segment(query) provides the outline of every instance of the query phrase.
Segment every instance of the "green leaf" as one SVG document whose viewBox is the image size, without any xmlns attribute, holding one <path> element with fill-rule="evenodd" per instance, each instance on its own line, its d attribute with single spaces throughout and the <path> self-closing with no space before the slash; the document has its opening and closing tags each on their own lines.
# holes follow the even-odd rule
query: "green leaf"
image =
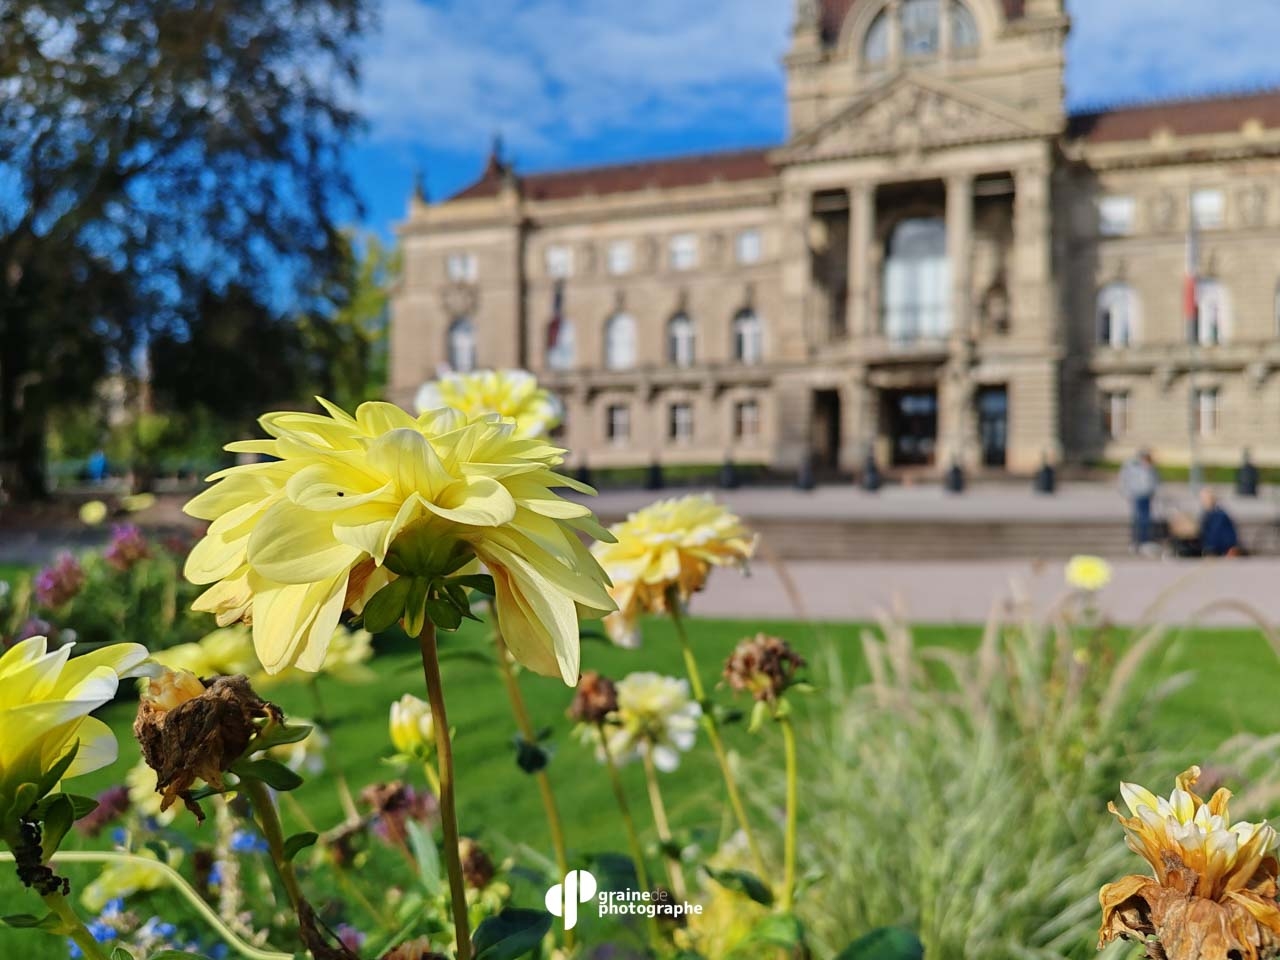
<svg viewBox="0 0 1280 960">
<path fill-rule="evenodd" d="M 759 731 L 764 723 L 769 717 L 769 710 L 767 702 L 763 701 L 757 701 L 752 709 L 750 722 L 748 726 L 748 732 L 755 733 Z"/>
<path fill-rule="evenodd" d="M 300 852 L 316 843 L 319 836 L 317 832 L 309 831 L 292 835 L 284 842 L 283 853 L 285 861 L 291 861 Z"/>
<path fill-rule="evenodd" d="M 462 614 L 456 606 L 449 600 L 443 597 L 436 597 L 425 600 L 425 608 L 426 616 L 439 628 L 448 631 L 456 630 L 462 622 Z"/>
<path fill-rule="evenodd" d="M 15 820 L 27 816 L 37 802 L 47 790 L 42 793 L 36 783 L 27 782 L 19 785 L 14 791 L 13 800 L 5 816 L 5 820 Z"/>
<path fill-rule="evenodd" d="M 45 798 L 35 805 L 29 815 L 31 819 L 43 821 L 49 809 L 58 797 L 64 797 L 71 802 L 75 819 L 78 820 L 87 815 L 97 808 L 98 802 L 94 798 L 70 794 L 60 793 Z"/>
<path fill-rule="evenodd" d="M 835 960 L 923 960 L 925 954 L 923 945 L 917 936 L 911 931 L 905 929 L 885 927 L 874 930 L 851 944 L 838 954 Z"/>
<path fill-rule="evenodd" d="M 81 742 L 77 739 L 70 748 L 42 777 L 36 785 L 36 795 L 33 800 L 41 799 L 57 786 L 66 771 L 70 766 L 78 753 Z"/>
<path fill-rule="evenodd" d="M 802 922 L 793 914 L 787 913 L 769 914 L 756 923 L 748 937 L 749 941 L 787 948 L 798 946 L 804 942 L 804 932 Z"/>
<path fill-rule="evenodd" d="M 430 896 L 435 896 L 442 888 L 441 864 L 438 850 L 430 833 L 419 822 L 409 819 L 406 823 L 411 848 L 418 866 L 419 876 L 424 888 Z"/>
<path fill-rule="evenodd" d="M 303 778 L 282 763 L 268 758 L 260 758 L 251 760 L 240 760 L 231 767 L 231 771 L 240 777 L 259 780 L 279 791 L 289 791 L 295 789 L 303 784 Z"/>
<path fill-rule="evenodd" d="M 487 574 L 470 574 L 451 578 L 450 583 L 459 585 L 476 591 L 488 597 L 496 597 L 496 587 L 493 577 Z"/>
<path fill-rule="evenodd" d="M 551 929 L 553 918 L 548 912 L 513 908 L 507 908 L 497 915 L 484 920 L 475 930 L 473 940 L 476 960 L 516 960 L 534 950 Z"/>
<path fill-rule="evenodd" d="M 110 955 L 110 960 L 134 960 L 132 953 L 122 946 L 116 946 L 112 951 Z"/>
<path fill-rule="evenodd" d="M 63 839 L 74 823 L 75 818 L 74 805 L 66 794 L 58 794 L 51 798 L 52 802 L 47 807 L 42 818 L 43 828 L 41 843 L 41 848 L 46 859 L 56 852 Z"/>
<path fill-rule="evenodd" d="M 426 622 L 427 614 L 426 606 L 431 589 L 431 581 L 421 578 L 414 578 L 410 583 L 409 593 L 406 601 L 404 623 L 406 632 L 413 637 L 417 637 L 421 634 Z"/>
<path fill-rule="evenodd" d="M 765 906 L 772 907 L 774 900 L 773 893 L 767 884 L 754 874 L 747 871 L 735 870 L 716 870 L 704 865 L 703 869 L 712 879 L 727 889 L 740 893 Z"/>
<path fill-rule="evenodd" d="M 313 726 L 306 724 L 287 724 L 273 724 L 255 739 L 253 745 L 256 750 L 261 750 L 276 746 L 299 742 L 307 738 L 313 730 Z"/>
<path fill-rule="evenodd" d="M 366 604 L 362 613 L 365 629 L 373 633 L 380 633 L 390 628 L 403 617 L 413 579 L 401 576 L 387 585 L 373 595 Z"/>
<path fill-rule="evenodd" d="M 731 725 L 741 722 L 745 715 L 745 712 L 741 708 L 724 706 L 717 704 L 713 707 L 714 714 L 717 720 L 720 725 Z"/>
<path fill-rule="evenodd" d="M 0 922 L 12 928 L 24 929 L 25 928 L 35 928 L 41 925 L 42 919 L 30 914 L 11 914 L 13 915 L 0 916 Z M 50 914 L 47 916 L 54 916 Z"/>
</svg>

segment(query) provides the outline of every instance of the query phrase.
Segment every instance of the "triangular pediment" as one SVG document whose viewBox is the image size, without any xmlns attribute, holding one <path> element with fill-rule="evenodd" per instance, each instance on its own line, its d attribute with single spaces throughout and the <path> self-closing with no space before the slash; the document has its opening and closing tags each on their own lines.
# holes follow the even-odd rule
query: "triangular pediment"
<svg viewBox="0 0 1280 960">
<path fill-rule="evenodd" d="M 1045 136 L 1049 131 L 1039 128 L 1033 119 L 1021 116 L 1017 111 L 941 81 L 917 75 L 903 75 L 891 79 L 865 93 L 839 113 L 796 135 L 790 144 L 778 151 L 777 159 L 785 163 L 803 163 L 860 156 L 930 150 L 965 144 L 1025 139 Z"/>
</svg>

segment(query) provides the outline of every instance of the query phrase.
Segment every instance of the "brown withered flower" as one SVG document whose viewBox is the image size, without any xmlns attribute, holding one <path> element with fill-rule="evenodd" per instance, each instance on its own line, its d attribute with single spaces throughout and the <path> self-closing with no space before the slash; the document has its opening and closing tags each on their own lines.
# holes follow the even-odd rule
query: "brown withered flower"
<svg viewBox="0 0 1280 960">
<path fill-rule="evenodd" d="M 379 960 L 449 960 L 444 954 L 432 950 L 429 940 L 425 937 L 421 937 L 414 940 L 403 943 L 384 954 Z"/>
<path fill-rule="evenodd" d="M 267 718 L 281 724 L 285 718 L 280 708 L 258 697 L 244 676 L 219 677 L 206 684 L 187 671 L 164 671 L 159 677 L 150 679 L 141 699 L 133 730 L 146 762 L 157 773 L 157 790 L 162 796 L 161 811 L 179 799 L 203 822 L 203 812 L 191 796 L 191 788 L 198 778 L 216 789 L 223 789 L 223 773 L 241 757 L 259 730 L 258 721 Z"/>
<path fill-rule="evenodd" d="M 1132 816 L 1124 817 L 1112 803 L 1108 807 L 1124 827 L 1128 846 L 1151 864 L 1155 876 L 1130 875 L 1102 888 L 1099 897 L 1103 912 L 1099 947 L 1118 939 L 1143 941 L 1149 960 L 1272 960 L 1280 955 L 1280 906 L 1277 902 L 1276 830 L 1264 823 L 1230 822 L 1228 808 L 1230 790 L 1218 789 L 1207 803 L 1192 791 L 1201 771 L 1193 766 L 1176 779 L 1176 788 L 1167 800 L 1135 784 L 1123 783 L 1120 792 Z"/>
<path fill-rule="evenodd" d="M 757 701 L 775 702 L 794 682 L 796 671 L 805 666 L 807 662 L 792 650 L 786 642 L 780 638 L 760 633 L 754 637 L 741 641 L 727 660 L 723 676 L 734 691 L 750 693 Z"/>
<path fill-rule="evenodd" d="M 473 838 L 463 837 L 459 841 L 459 849 L 463 878 L 466 886 L 476 890 L 482 890 L 492 882 L 496 872 L 493 862 L 481 846 Z"/>
<path fill-rule="evenodd" d="M 586 671 L 581 676 L 572 702 L 567 714 L 573 720 L 594 726 L 601 724 L 618 709 L 617 691 L 614 682 L 608 678 L 594 671 Z"/>
</svg>

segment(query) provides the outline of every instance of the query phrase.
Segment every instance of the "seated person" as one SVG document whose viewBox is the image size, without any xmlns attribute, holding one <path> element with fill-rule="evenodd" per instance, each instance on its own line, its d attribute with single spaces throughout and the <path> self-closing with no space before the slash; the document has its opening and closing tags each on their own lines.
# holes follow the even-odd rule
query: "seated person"
<svg viewBox="0 0 1280 960">
<path fill-rule="evenodd" d="M 1202 556 L 1240 556 L 1241 551 L 1237 530 L 1230 516 L 1220 504 L 1213 490 L 1208 487 L 1201 489 L 1200 498 L 1202 509 L 1199 538 Z"/>
</svg>

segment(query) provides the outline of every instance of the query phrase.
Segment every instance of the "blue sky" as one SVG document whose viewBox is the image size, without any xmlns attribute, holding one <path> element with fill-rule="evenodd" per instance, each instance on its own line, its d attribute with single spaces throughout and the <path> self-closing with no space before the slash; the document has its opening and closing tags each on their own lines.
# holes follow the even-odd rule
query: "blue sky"
<svg viewBox="0 0 1280 960">
<path fill-rule="evenodd" d="M 382 29 L 368 42 L 362 102 L 370 130 L 349 154 L 371 227 L 385 232 L 402 216 L 416 169 L 425 169 L 431 196 L 443 196 L 468 183 L 478 172 L 497 132 L 522 171 L 777 143 L 785 123 L 782 58 L 788 42 L 793 0 L 396 0 L 382 0 Z M 1273 51 L 1280 32 L 1280 3 L 1275 0 L 1067 0 L 1074 24 L 1068 48 L 1068 100 L 1075 107 L 1280 85 L 1280 60 Z"/>
</svg>

